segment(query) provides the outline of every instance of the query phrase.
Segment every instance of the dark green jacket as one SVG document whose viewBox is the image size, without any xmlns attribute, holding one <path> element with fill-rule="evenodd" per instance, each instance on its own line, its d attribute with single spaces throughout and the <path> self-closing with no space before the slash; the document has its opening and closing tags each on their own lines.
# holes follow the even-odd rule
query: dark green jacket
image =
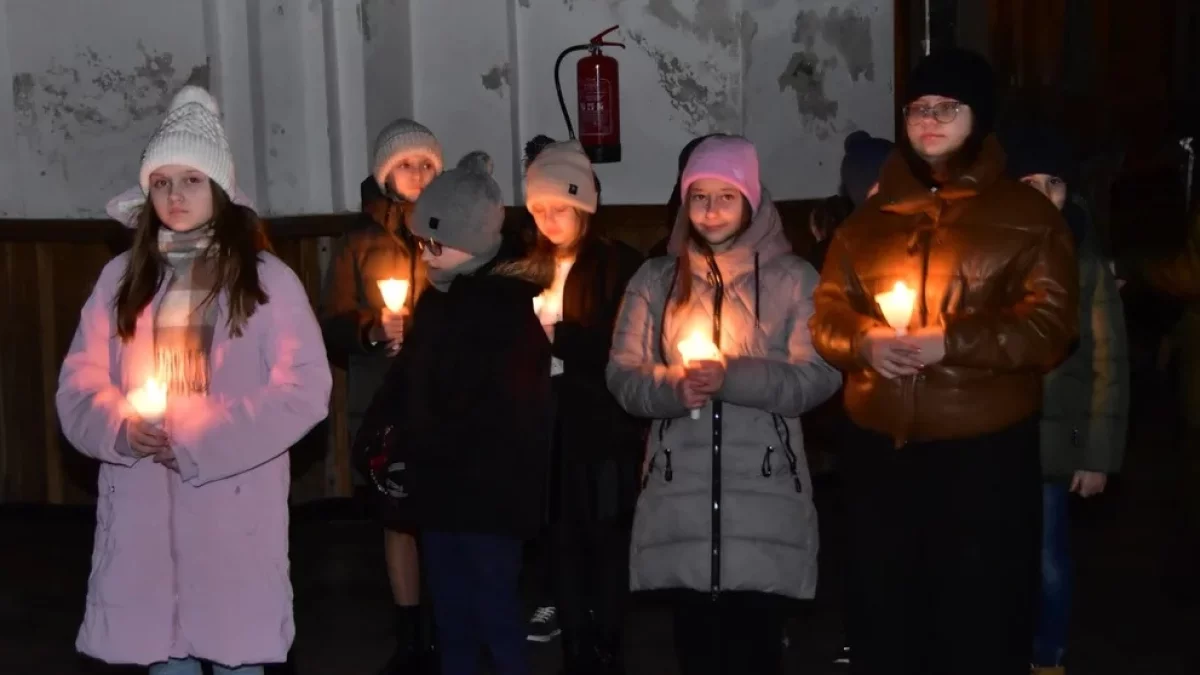
<svg viewBox="0 0 1200 675">
<path fill-rule="evenodd" d="M 1079 325 L 1078 345 L 1065 362 L 1045 377 L 1041 448 L 1043 472 L 1046 479 L 1067 479 L 1078 469 L 1111 474 L 1119 471 L 1124 453 L 1128 420 L 1130 376 L 1123 305 L 1112 273 L 1098 251 L 1093 233 L 1082 227 L 1077 253 L 1080 268 Z"/>
</svg>

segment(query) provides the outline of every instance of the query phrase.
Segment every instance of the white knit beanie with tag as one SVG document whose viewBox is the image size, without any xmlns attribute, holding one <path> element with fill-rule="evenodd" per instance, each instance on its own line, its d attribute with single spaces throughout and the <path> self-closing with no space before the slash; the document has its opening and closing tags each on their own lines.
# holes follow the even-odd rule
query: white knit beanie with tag
<svg viewBox="0 0 1200 675">
<path fill-rule="evenodd" d="M 210 93 L 201 87 L 188 84 L 178 92 L 171 102 L 166 116 L 149 142 L 143 154 L 140 173 L 140 185 L 144 194 L 149 194 L 151 172 L 161 167 L 171 165 L 187 166 L 204 173 L 232 197 L 235 193 L 235 174 L 233 157 L 220 118 L 218 105 Z"/>
</svg>

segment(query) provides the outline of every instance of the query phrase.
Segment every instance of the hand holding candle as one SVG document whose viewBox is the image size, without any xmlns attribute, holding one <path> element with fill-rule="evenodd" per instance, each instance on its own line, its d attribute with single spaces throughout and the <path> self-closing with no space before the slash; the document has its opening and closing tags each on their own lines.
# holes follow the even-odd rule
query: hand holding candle
<svg viewBox="0 0 1200 675">
<path fill-rule="evenodd" d="M 908 288 L 903 281 L 897 281 L 891 291 L 876 294 L 875 299 L 889 324 L 895 330 L 897 335 L 905 335 L 912 317 L 915 301 L 915 291 Z"/>
<path fill-rule="evenodd" d="M 138 458 L 159 454 L 169 449 L 169 441 L 166 434 L 160 426 L 165 416 L 167 402 L 166 389 L 156 378 L 150 377 L 142 387 L 129 392 L 127 399 L 137 416 L 126 421 L 125 434 L 133 457 Z"/>
<path fill-rule="evenodd" d="M 686 367 L 697 361 L 721 361 L 721 353 L 710 339 L 706 338 L 700 330 L 694 330 L 689 337 L 678 344 L 678 348 Z M 698 420 L 700 416 L 699 408 L 693 408 L 690 413 L 692 420 Z"/>
</svg>

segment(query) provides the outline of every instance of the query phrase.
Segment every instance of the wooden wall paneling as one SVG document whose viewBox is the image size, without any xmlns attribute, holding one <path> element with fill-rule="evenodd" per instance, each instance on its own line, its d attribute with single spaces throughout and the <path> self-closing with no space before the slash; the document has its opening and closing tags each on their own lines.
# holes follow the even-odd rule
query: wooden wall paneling
<svg viewBox="0 0 1200 675">
<path fill-rule="evenodd" d="M 60 505 L 63 501 L 64 486 L 62 460 L 62 449 L 59 439 L 57 418 L 54 413 L 57 375 L 61 359 L 58 355 L 55 303 L 55 282 L 53 264 L 50 257 L 50 244 L 39 243 L 34 245 L 37 273 L 35 286 L 38 300 L 38 331 L 39 335 L 41 412 L 44 456 L 45 460 L 46 498 L 49 503 Z"/>
<path fill-rule="evenodd" d="M 46 468 L 42 417 L 44 413 L 39 358 L 38 299 L 34 290 L 38 274 L 36 257 L 31 246 L 15 243 L 4 243 L 4 283 L 3 358 L 0 368 L 0 385 L 3 389 L 3 437 L 5 500 L 16 502 L 44 502 L 47 498 Z"/>
</svg>

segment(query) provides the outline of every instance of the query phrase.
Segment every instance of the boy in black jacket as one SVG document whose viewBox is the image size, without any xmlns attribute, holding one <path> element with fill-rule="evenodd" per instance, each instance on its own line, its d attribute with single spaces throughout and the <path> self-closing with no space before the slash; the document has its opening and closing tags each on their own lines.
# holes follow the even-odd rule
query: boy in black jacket
<svg viewBox="0 0 1200 675">
<path fill-rule="evenodd" d="M 416 306 L 405 345 L 392 376 L 400 378 L 398 429 L 402 429 L 402 454 L 407 466 L 412 516 L 421 534 L 421 550 L 438 628 L 443 675 L 476 675 L 481 645 L 487 645 L 498 675 L 530 675 L 518 585 L 523 540 L 536 535 L 542 518 L 544 480 L 549 441 L 550 346 L 533 310 L 533 299 L 551 282 L 553 269 L 538 270 L 530 261 L 509 258 L 502 249 L 503 202 L 500 189 L 490 174 L 490 160 L 484 153 L 471 153 L 453 169 L 435 178 L 419 197 L 410 226 L 429 268 L 430 287 Z"/>
</svg>

